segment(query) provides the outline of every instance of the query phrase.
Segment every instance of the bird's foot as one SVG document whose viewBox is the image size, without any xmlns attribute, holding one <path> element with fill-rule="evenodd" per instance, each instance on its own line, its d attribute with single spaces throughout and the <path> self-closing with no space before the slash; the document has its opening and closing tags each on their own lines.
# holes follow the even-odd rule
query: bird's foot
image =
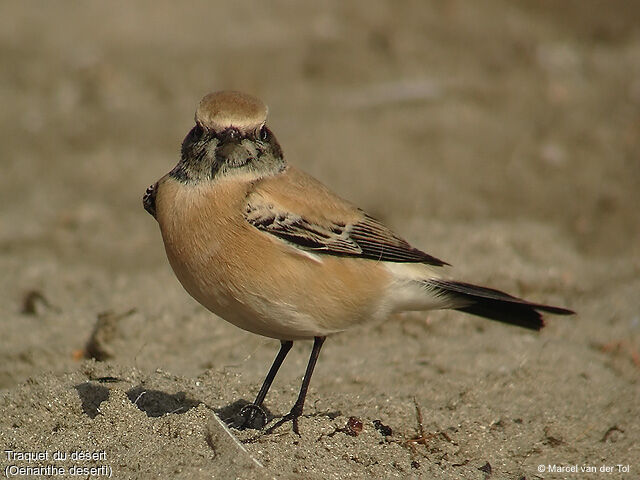
<svg viewBox="0 0 640 480">
<path fill-rule="evenodd" d="M 286 423 L 290 421 L 292 422 L 292 428 L 294 432 L 299 436 L 301 436 L 299 432 L 298 421 L 299 418 L 302 414 L 302 408 L 295 405 L 294 406 L 291 411 L 267 429 L 263 433 L 264 435 L 272 433 L 275 429 Z"/>
<path fill-rule="evenodd" d="M 239 430 L 252 429 L 260 430 L 267 424 L 267 414 L 259 405 L 253 404 L 246 404 L 232 420 L 229 425 Z"/>
</svg>

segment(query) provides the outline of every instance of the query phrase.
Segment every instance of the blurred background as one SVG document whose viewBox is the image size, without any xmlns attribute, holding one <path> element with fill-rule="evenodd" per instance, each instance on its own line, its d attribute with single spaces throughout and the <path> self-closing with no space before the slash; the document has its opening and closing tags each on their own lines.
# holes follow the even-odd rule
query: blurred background
<svg viewBox="0 0 640 480">
<path fill-rule="evenodd" d="M 327 342 L 313 380 L 303 429 L 311 453 L 290 455 L 290 435 L 250 447 L 259 460 L 277 465 L 272 473 L 334 470 L 320 478 L 388 478 L 416 473 L 414 450 L 400 443 L 384 443 L 371 421 L 382 418 L 402 438 L 414 435 L 416 407 L 422 405 L 429 432 L 447 429 L 453 442 L 438 436 L 428 451 L 430 478 L 472 478 L 488 458 L 504 478 L 531 477 L 537 464 L 604 461 L 623 463 L 639 458 L 638 383 L 640 352 L 640 2 L 634 0 L 338 1 L 301 2 L 277 1 L 0 2 L 0 407 L 11 413 L 0 421 L 0 443 L 29 450 L 67 447 L 86 437 L 82 448 L 104 447 L 121 474 L 137 478 L 161 477 L 176 466 L 169 449 L 202 475 L 216 465 L 200 432 L 211 414 L 147 417 L 127 401 L 125 390 L 150 385 L 167 398 L 178 392 L 218 410 L 253 396 L 277 350 L 278 341 L 259 338 L 213 317 L 183 291 L 167 263 L 156 221 L 141 208 L 144 190 L 174 166 L 200 97 L 213 90 L 236 89 L 259 96 L 270 106 L 269 124 L 282 145 L 286 158 L 387 224 L 422 250 L 452 263 L 451 276 L 579 311 L 575 317 L 553 318 L 539 335 L 452 312 L 409 314 L 377 326 L 345 332 Z M 268 397 L 269 408 L 283 413 L 293 401 L 308 357 L 308 342 L 297 342 Z M 111 413 L 92 421 L 76 383 L 103 376 L 125 379 L 94 391 Z M 344 434 L 320 437 L 348 420 L 321 414 L 336 411 L 363 418 L 365 432 L 357 440 Z M 183 436 L 161 436 L 165 421 Z M 124 429 L 113 434 L 116 418 Z M 130 450 L 127 435 L 139 442 Z M 90 357 L 108 362 L 82 363 Z"/>
<path fill-rule="evenodd" d="M 286 158 L 393 227 L 422 249 L 453 263 L 459 276 L 576 307 L 577 299 L 602 297 L 602 283 L 625 288 L 638 276 L 640 217 L 640 3 L 617 1 L 472 1 L 440 0 L 436 1 L 216 2 L 3 2 L 0 6 L 0 247 L 3 337 L 0 387 L 7 387 L 42 369 L 73 365 L 72 352 L 83 347 L 98 313 L 135 311 L 139 330 L 127 327 L 134 344 L 120 348 L 141 365 L 164 363 L 180 372 L 180 355 L 170 356 L 180 334 L 190 346 L 192 317 L 197 338 L 203 336 L 202 325 L 213 323 L 220 338 L 249 338 L 211 317 L 184 294 L 168 267 L 155 221 L 141 209 L 142 192 L 176 163 L 181 141 L 193 124 L 194 109 L 202 95 L 218 89 L 242 90 L 260 96 L 270 107 L 269 124 L 282 144 Z M 208 366 L 186 357 L 185 373 Z M 204 357 L 220 350 L 207 335 Z M 619 307 L 637 311 L 637 300 Z M 627 335 L 630 323 L 625 321 L 619 333 Z"/>
</svg>

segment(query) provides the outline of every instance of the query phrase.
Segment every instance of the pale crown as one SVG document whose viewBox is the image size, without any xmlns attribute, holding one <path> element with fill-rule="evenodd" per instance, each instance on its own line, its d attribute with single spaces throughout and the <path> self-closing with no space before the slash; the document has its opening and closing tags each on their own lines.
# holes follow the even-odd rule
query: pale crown
<svg viewBox="0 0 640 480">
<path fill-rule="evenodd" d="M 220 91 L 206 95 L 200 102 L 195 114 L 195 122 L 206 130 L 221 132 L 229 128 L 237 128 L 243 135 L 255 131 L 264 125 L 268 111 L 267 107 L 260 99 L 244 93 L 232 91 Z"/>
</svg>

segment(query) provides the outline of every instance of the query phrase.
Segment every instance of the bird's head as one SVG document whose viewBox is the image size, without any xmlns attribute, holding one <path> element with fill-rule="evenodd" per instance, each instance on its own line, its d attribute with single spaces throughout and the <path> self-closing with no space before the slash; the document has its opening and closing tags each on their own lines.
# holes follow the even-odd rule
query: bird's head
<svg viewBox="0 0 640 480">
<path fill-rule="evenodd" d="M 286 167 L 280 146 L 275 137 L 265 124 L 268 110 L 265 104 L 257 98 L 244 93 L 232 91 L 221 91 L 206 95 L 200 102 L 195 113 L 195 125 L 182 142 L 181 159 L 171 173 L 174 178 L 187 183 L 218 180 L 232 176 L 237 176 L 249 181 L 278 173 Z"/>
</svg>

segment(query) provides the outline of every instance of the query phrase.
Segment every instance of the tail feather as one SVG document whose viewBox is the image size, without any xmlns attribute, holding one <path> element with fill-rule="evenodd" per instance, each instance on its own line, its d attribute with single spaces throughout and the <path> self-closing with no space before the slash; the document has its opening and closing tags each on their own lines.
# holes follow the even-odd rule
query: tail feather
<svg viewBox="0 0 640 480">
<path fill-rule="evenodd" d="M 544 325 L 544 321 L 540 311 L 558 315 L 569 315 L 575 312 L 564 308 L 530 302 L 498 290 L 466 283 L 446 280 L 434 279 L 428 281 L 429 285 L 441 294 L 453 297 L 464 305 L 453 309 L 460 311 L 502 322 L 515 325 L 534 330 L 540 330 Z"/>
</svg>

